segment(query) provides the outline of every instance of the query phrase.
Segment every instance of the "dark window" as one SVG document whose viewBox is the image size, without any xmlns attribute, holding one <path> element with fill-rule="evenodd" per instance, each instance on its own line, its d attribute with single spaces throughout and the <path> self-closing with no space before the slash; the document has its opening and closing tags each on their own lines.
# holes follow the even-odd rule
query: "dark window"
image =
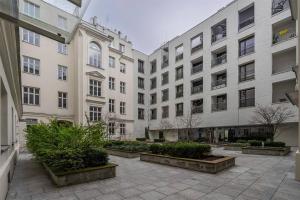
<svg viewBox="0 0 300 200">
<path fill-rule="evenodd" d="M 144 104 L 144 94 L 142 93 L 138 93 L 138 104 Z"/>
<path fill-rule="evenodd" d="M 239 29 L 241 29 L 250 25 L 254 23 L 254 5 L 251 6 L 239 12 Z"/>
<path fill-rule="evenodd" d="M 156 77 L 151 79 L 150 80 L 150 89 L 155 89 L 157 85 L 156 82 Z"/>
<path fill-rule="evenodd" d="M 157 118 L 157 109 L 151 109 L 151 115 L 150 119 L 152 120 L 156 120 Z"/>
<path fill-rule="evenodd" d="M 144 120 L 144 109 L 140 108 L 138 108 L 138 119 L 143 120 Z"/>
<path fill-rule="evenodd" d="M 169 116 L 169 106 L 163 106 L 162 109 L 162 118 L 168 118 Z"/>
<path fill-rule="evenodd" d="M 180 66 L 176 68 L 176 75 L 175 79 L 178 80 L 183 78 L 183 66 Z"/>
<path fill-rule="evenodd" d="M 138 72 L 140 73 L 144 73 L 144 61 L 140 60 L 138 60 Z"/>
<path fill-rule="evenodd" d="M 166 89 L 162 91 L 162 102 L 170 100 L 169 99 L 169 91 L 170 90 Z"/>
<path fill-rule="evenodd" d="M 192 61 L 191 66 L 192 67 L 191 70 L 191 74 L 194 74 L 202 71 L 203 69 L 203 61 L 201 60 L 197 60 L 199 61 Z"/>
<path fill-rule="evenodd" d="M 150 95 L 151 99 L 150 101 L 152 101 L 149 103 L 153 104 L 156 104 L 157 102 L 157 95 L 158 94 L 154 93 Z"/>
<path fill-rule="evenodd" d="M 183 116 L 183 103 L 179 103 L 177 104 L 176 105 L 176 116 Z"/>
<path fill-rule="evenodd" d="M 192 114 L 201 113 L 203 113 L 203 99 L 196 99 L 198 100 L 194 100 L 193 99 L 192 104 L 191 110 Z"/>
<path fill-rule="evenodd" d="M 240 96 L 239 103 L 240 107 L 248 107 L 255 106 L 255 89 L 253 88 L 249 88 L 251 89 L 240 90 Z"/>
<path fill-rule="evenodd" d="M 183 92 L 184 88 L 182 83 L 181 85 L 176 86 L 176 98 L 184 97 L 183 96 Z"/>
<path fill-rule="evenodd" d="M 241 82 L 249 80 L 253 80 L 255 77 L 255 71 L 254 62 L 249 63 L 244 65 L 241 65 L 239 68 L 239 82 Z"/>
<path fill-rule="evenodd" d="M 203 79 L 201 78 L 202 79 L 193 80 L 191 83 L 191 94 L 194 94 L 203 92 Z"/>
<path fill-rule="evenodd" d="M 162 74 L 162 77 L 161 84 L 164 85 L 169 83 L 169 74 L 170 73 L 166 72 Z"/>
<path fill-rule="evenodd" d="M 254 52 L 255 46 L 255 41 L 254 36 L 252 36 L 250 37 L 240 41 L 239 44 L 239 56 L 243 56 L 251 53 Z"/>
<path fill-rule="evenodd" d="M 144 89 L 144 78 L 138 77 L 138 88 L 140 89 Z"/>
<path fill-rule="evenodd" d="M 157 68 L 157 62 L 158 61 L 155 60 L 151 61 L 150 65 L 151 63 L 151 71 L 150 72 L 151 74 L 156 72 Z"/>
<path fill-rule="evenodd" d="M 227 110 L 227 95 L 225 94 L 223 95 L 216 96 L 211 98 L 213 98 L 212 111 L 218 111 Z"/>
<path fill-rule="evenodd" d="M 219 23 L 215 25 L 211 28 L 212 34 L 212 43 L 213 43 L 226 37 L 227 33 L 226 20 L 224 20 Z"/>
<path fill-rule="evenodd" d="M 285 11 L 283 10 L 289 9 L 290 5 L 289 7 L 289 0 L 273 0 L 272 5 L 272 15 L 273 15 L 280 12 Z"/>
</svg>

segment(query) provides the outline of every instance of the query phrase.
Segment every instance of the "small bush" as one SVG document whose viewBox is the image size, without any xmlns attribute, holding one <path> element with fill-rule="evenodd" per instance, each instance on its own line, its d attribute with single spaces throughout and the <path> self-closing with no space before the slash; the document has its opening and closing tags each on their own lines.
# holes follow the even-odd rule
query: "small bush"
<svg viewBox="0 0 300 200">
<path fill-rule="evenodd" d="M 139 152 L 148 151 L 149 147 L 146 143 L 144 143 L 137 141 L 109 141 L 104 144 L 104 148 L 114 149 L 117 150 L 130 152 L 134 153 L 135 152 Z"/>
<path fill-rule="evenodd" d="M 248 143 L 248 141 L 246 140 L 237 140 L 236 143 Z"/>
<path fill-rule="evenodd" d="M 287 145 L 283 142 L 266 142 L 264 145 L 267 147 L 284 147 Z"/>
<path fill-rule="evenodd" d="M 250 140 L 247 142 L 251 145 L 249 146 L 262 146 L 262 141 L 254 140 Z"/>
<path fill-rule="evenodd" d="M 246 147 L 250 145 L 247 143 L 230 143 L 229 146 L 236 147 Z"/>
<path fill-rule="evenodd" d="M 176 143 L 156 144 L 151 144 L 149 149 L 151 153 L 156 154 L 168 155 L 171 156 L 183 158 L 189 158 L 198 159 L 202 157 L 210 152 L 211 148 L 210 146 L 206 144 L 188 143 L 183 143 L 180 142 Z"/>
<path fill-rule="evenodd" d="M 145 139 L 147 138 L 136 138 L 136 141 L 142 141 L 142 142 L 147 140 Z"/>
<path fill-rule="evenodd" d="M 165 139 L 154 139 L 153 141 L 156 143 L 161 143 L 165 142 Z"/>
</svg>

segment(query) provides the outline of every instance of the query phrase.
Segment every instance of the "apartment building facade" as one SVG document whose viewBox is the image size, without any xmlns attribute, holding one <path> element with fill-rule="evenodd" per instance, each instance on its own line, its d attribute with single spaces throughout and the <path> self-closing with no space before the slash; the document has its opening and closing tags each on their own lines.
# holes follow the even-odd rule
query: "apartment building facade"
<svg viewBox="0 0 300 200">
<path fill-rule="evenodd" d="M 196 140 L 203 137 L 214 143 L 231 137 L 250 136 L 258 136 L 267 132 L 264 128 L 252 122 L 253 112 L 258 105 L 286 106 L 297 113 L 297 108 L 288 103 L 285 93 L 293 91 L 296 79 L 291 67 L 296 66 L 297 39 L 296 22 L 292 17 L 289 7 L 289 1 L 281 0 L 236 0 L 220 10 L 215 14 L 188 31 L 164 44 L 150 55 L 134 50 L 131 43 L 119 33 L 101 26 L 96 23 L 81 22 L 72 36 L 69 44 L 62 44 L 24 29 L 20 31 L 21 40 L 21 56 L 23 88 L 23 118 L 27 123 L 46 122 L 51 118 L 84 124 L 101 119 L 106 122 L 112 139 L 133 139 L 138 137 L 163 138 L 170 141 L 183 140 Z M 296 145 L 298 119 L 296 115 L 280 128 L 282 133 L 277 139 L 282 140 L 291 145 Z M 45 6 L 50 6 L 39 0 L 32 0 L 30 6 L 34 12 L 26 14 L 33 18 L 50 17 L 42 14 Z M 69 16 L 58 10 L 53 19 L 61 29 L 68 28 Z M 194 122 L 192 133 L 187 134 L 186 121 L 192 117 Z M 26 11 L 25 7 L 21 8 L 21 12 Z"/>
</svg>

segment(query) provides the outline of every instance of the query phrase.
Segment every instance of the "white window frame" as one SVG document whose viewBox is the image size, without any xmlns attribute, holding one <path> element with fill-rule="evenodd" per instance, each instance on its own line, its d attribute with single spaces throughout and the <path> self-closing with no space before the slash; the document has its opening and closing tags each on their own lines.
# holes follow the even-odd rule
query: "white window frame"
<svg viewBox="0 0 300 200">
<path fill-rule="evenodd" d="M 23 56 L 23 72 L 26 73 L 37 75 L 41 74 L 40 73 L 40 60 L 38 59 L 26 56 Z"/>
<path fill-rule="evenodd" d="M 120 50 L 123 54 L 125 51 L 125 45 L 124 45 L 120 43 L 119 46 L 119 52 Z"/>
<path fill-rule="evenodd" d="M 115 135 L 115 122 L 109 122 L 108 129 L 109 135 Z"/>
<path fill-rule="evenodd" d="M 58 65 L 58 80 L 61 80 L 66 81 L 67 80 L 68 72 L 68 68 L 66 66 Z"/>
<path fill-rule="evenodd" d="M 102 107 L 96 106 L 89 106 L 89 116 L 90 116 L 89 120 L 93 122 L 96 121 L 100 121 L 101 119 L 101 117 Z"/>
<path fill-rule="evenodd" d="M 115 78 L 113 77 L 109 77 L 109 89 L 111 90 L 115 90 Z"/>
<path fill-rule="evenodd" d="M 115 113 L 115 99 L 109 99 L 109 112 L 111 113 Z"/>
<path fill-rule="evenodd" d="M 125 74 L 126 72 L 126 65 L 124 63 L 120 63 L 120 72 Z"/>
<path fill-rule="evenodd" d="M 89 45 L 89 65 L 90 65 L 94 67 L 101 68 L 101 55 L 102 51 L 100 45 L 95 42 L 90 42 Z"/>
<path fill-rule="evenodd" d="M 115 68 L 115 57 L 109 56 L 109 67 L 114 68 Z"/>
<path fill-rule="evenodd" d="M 101 97 L 102 93 L 101 86 L 102 82 L 94 79 L 90 79 L 89 82 L 89 94 L 90 96 Z"/>
<path fill-rule="evenodd" d="M 126 102 L 122 102 L 121 100 L 120 105 L 120 113 L 121 115 L 125 115 L 126 113 Z"/>
<path fill-rule="evenodd" d="M 67 109 L 68 105 L 67 106 L 68 98 L 68 94 L 67 92 L 63 92 L 59 91 L 58 94 L 58 108 L 63 109 Z"/>
<path fill-rule="evenodd" d="M 40 46 L 40 35 L 36 33 L 23 28 L 22 31 L 22 41 L 27 43 L 30 44 L 37 46 Z"/>
<path fill-rule="evenodd" d="M 28 105 L 40 105 L 40 88 L 31 87 L 27 86 L 23 86 L 23 104 Z M 25 103 L 25 98 L 27 95 L 27 103 Z M 32 103 L 30 100 L 30 95 L 32 98 Z M 36 102 L 37 100 L 36 98 L 38 98 L 38 103 Z M 32 89 L 34 91 L 29 91 Z"/>
<path fill-rule="evenodd" d="M 67 55 L 68 51 L 67 50 L 67 44 L 65 44 L 58 42 L 58 50 L 57 48 L 58 53 L 65 55 Z"/>
<path fill-rule="evenodd" d="M 120 123 L 120 135 L 126 135 L 126 124 L 124 123 Z"/>
<path fill-rule="evenodd" d="M 36 19 L 40 18 L 40 6 L 36 4 L 26 0 L 24 2 L 24 7 L 23 11 L 25 15 L 26 13 L 26 15 L 34 18 L 38 18 Z"/>
<path fill-rule="evenodd" d="M 120 93 L 125 94 L 126 94 L 126 83 L 121 81 L 120 82 Z"/>
</svg>

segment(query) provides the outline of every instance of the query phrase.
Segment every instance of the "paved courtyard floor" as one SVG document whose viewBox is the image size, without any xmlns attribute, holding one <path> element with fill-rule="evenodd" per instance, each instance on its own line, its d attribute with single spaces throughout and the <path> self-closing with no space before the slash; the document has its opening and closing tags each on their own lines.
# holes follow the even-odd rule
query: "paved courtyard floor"
<svg viewBox="0 0 300 200">
<path fill-rule="evenodd" d="M 224 151 L 221 147 L 213 150 L 215 154 L 223 154 L 236 156 L 236 166 L 230 169 L 214 175 L 154 164 L 143 162 L 138 159 L 129 159 L 111 156 L 110 161 L 118 164 L 117 173 L 116 178 L 84 184 L 59 188 L 53 185 L 43 169 L 29 154 L 21 153 L 10 188 L 7 200 L 14 200 L 18 199 L 23 200 L 118 200 L 122 199 L 139 200 L 156 200 L 160 199 L 171 200 L 184 200 L 188 199 L 213 200 L 229 200 L 233 199 L 244 200 L 266 200 L 270 199 L 279 200 L 300 200 L 300 182 L 294 181 L 294 153 L 284 157 L 259 156 L 255 155 L 244 155 L 238 152 L 230 151 Z"/>
</svg>

